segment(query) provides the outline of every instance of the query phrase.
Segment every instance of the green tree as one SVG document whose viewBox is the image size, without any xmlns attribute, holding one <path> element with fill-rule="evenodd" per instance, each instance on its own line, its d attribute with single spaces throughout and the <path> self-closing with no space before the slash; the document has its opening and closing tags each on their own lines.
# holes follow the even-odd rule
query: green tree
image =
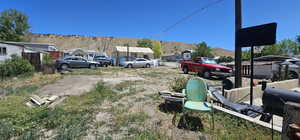
<svg viewBox="0 0 300 140">
<path fill-rule="evenodd" d="M 300 54 L 300 50 L 299 43 L 298 45 L 295 41 L 289 40 L 283 40 L 273 45 L 265 46 L 264 47 L 262 50 L 262 54 L 263 56 L 268 55 L 293 55 Z"/>
<path fill-rule="evenodd" d="M 299 46 L 295 41 L 289 40 L 284 40 L 279 43 L 282 49 L 283 53 L 287 55 L 294 54 L 295 54 L 295 55 L 300 53 Z"/>
<path fill-rule="evenodd" d="M 296 38 L 296 39 L 299 45 L 300 43 L 300 36 L 299 34 Z"/>
<path fill-rule="evenodd" d="M 245 50 L 243 51 L 242 52 L 242 61 L 249 61 L 251 58 L 251 54 L 250 50 Z"/>
<path fill-rule="evenodd" d="M 14 9 L 8 9 L 10 10 L 6 10 L 0 13 L 0 40 L 7 41 L 16 41 L 16 42 L 25 40 L 24 39 L 24 35 L 29 32 L 28 31 L 30 27 L 28 23 L 28 17 L 24 14 L 21 12 Z"/>
<path fill-rule="evenodd" d="M 144 38 L 145 39 L 138 40 L 137 43 L 137 47 L 142 47 L 151 48 L 152 50 L 153 44 L 152 46 L 152 41 L 150 39 Z"/>
<path fill-rule="evenodd" d="M 218 62 L 230 62 L 234 61 L 234 58 L 231 56 L 220 56 L 220 59 L 219 57 Z"/>
<path fill-rule="evenodd" d="M 200 42 L 202 43 L 197 44 L 195 50 L 194 48 L 194 53 L 192 54 L 192 58 L 199 57 L 214 57 L 214 55 L 213 55 L 211 47 L 210 47 L 204 42 Z"/>
<path fill-rule="evenodd" d="M 281 55 L 283 53 L 280 45 L 279 44 L 276 44 L 272 45 L 264 46 L 261 53 L 262 53 L 262 56 L 271 55 Z"/>
<path fill-rule="evenodd" d="M 162 54 L 161 48 L 161 44 L 160 41 L 153 41 L 152 44 L 153 45 L 152 49 L 154 53 L 154 58 L 160 58 Z"/>
</svg>

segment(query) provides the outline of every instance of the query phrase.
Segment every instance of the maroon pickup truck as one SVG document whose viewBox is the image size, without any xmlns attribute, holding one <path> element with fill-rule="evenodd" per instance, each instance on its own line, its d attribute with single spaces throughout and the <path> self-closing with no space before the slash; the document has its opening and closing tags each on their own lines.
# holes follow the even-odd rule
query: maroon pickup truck
<svg viewBox="0 0 300 140">
<path fill-rule="evenodd" d="M 211 78 L 211 76 L 223 77 L 227 77 L 232 75 L 232 69 L 229 67 L 223 66 L 216 63 L 215 59 L 211 58 L 203 57 L 196 57 L 194 60 L 190 61 L 182 61 L 181 64 L 182 71 L 186 74 L 187 74 L 190 72 L 197 72 L 199 76 L 203 76 L 205 78 Z"/>
</svg>

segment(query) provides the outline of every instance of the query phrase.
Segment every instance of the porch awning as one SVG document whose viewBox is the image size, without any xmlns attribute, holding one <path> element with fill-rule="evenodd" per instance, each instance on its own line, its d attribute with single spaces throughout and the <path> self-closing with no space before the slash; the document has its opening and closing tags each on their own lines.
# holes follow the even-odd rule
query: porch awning
<svg viewBox="0 0 300 140">
<path fill-rule="evenodd" d="M 129 47 L 129 52 L 132 53 L 148 53 L 153 54 L 153 53 L 152 49 L 148 48 L 136 47 Z M 127 52 L 127 47 L 123 46 L 116 46 L 116 51 L 119 52 Z"/>
</svg>

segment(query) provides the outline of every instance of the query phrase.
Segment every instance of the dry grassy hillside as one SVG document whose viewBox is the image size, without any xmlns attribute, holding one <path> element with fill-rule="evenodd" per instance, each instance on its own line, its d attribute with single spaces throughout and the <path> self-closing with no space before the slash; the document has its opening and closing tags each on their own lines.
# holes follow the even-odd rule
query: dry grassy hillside
<svg viewBox="0 0 300 140">
<path fill-rule="evenodd" d="M 125 44 L 129 44 L 129 46 L 136 46 L 139 39 L 129 38 L 102 37 L 99 36 L 95 37 L 86 36 L 70 35 L 64 35 L 44 34 L 30 34 L 27 36 L 31 42 L 46 43 L 55 43 L 59 50 L 66 50 L 76 48 L 82 48 L 104 52 L 106 52 L 110 55 L 113 51 L 114 46 L 122 46 Z M 180 52 L 187 49 L 191 49 L 196 45 L 194 44 L 190 44 L 179 42 L 167 42 L 163 41 L 162 43 L 163 49 L 163 53 L 166 54 L 173 54 L 176 52 Z M 214 48 L 214 53 L 217 55 L 221 55 L 226 54 L 227 55 L 233 54 L 233 52 L 219 48 Z"/>
<path fill-rule="evenodd" d="M 215 55 L 220 56 L 234 56 L 234 51 L 228 50 L 221 48 L 213 48 L 212 51 L 213 51 Z"/>
</svg>

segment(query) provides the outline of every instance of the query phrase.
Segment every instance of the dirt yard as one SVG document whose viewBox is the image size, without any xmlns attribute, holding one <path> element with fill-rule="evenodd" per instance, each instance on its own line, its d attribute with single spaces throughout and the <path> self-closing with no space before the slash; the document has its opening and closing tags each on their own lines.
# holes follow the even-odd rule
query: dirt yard
<svg viewBox="0 0 300 140">
<path fill-rule="evenodd" d="M 58 109 L 41 110 L 40 114 L 49 114 L 44 116 L 47 121 L 43 125 L 39 120 L 35 123 L 46 128 L 42 133 L 42 139 L 89 139 L 93 140 L 100 139 L 168 139 L 176 140 L 189 139 L 239 139 L 245 136 L 250 137 L 255 134 L 258 139 L 270 138 L 266 130 L 260 131 L 260 127 L 255 127 L 246 123 L 231 123 L 235 119 L 222 114 L 216 115 L 216 120 L 223 121 L 216 124 L 216 128 L 212 133 L 209 124 L 209 117 L 207 114 L 199 116 L 203 122 L 196 121 L 194 124 L 201 125 L 201 129 L 196 131 L 184 129 L 179 125 L 181 121 L 180 112 L 181 106 L 175 105 L 170 108 L 158 95 L 158 91 L 163 90 L 169 90 L 169 86 L 175 77 L 187 77 L 196 76 L 196 74 L 183 74 L 179 69 L 167 67 L 134 69 L 118 68 L 108 67 L 110 68 L 99 68 L 95 70 L 84 69 L 82 70 L 76 70 L 72 73 L 63 76 L 55 81 L 45 85 L 33 92 L 42 96 L 51 95 L 58 95 L 66 98 L 63 102 L 58 105 Z M 18 133 L 23 134 L 35 134 L 34 124 L 29 118 L 28 124 L 23 122 L 19 125 L 27 125 Z M 220 84 L 220 80 L 204 80 L 210 85 Z M 24 106 L 24 97 L 16 98 L 22 101 L 18 106 Z M 0 112 L 4 113 L 10 109 L 0 107 Z M 175 111 L 178 115 L 174 119 L 176 124 L 172 124 Z M 31 117 L 32 113 L 23 112 L 26 116 Z M 246 132 L 238 127 L 247 128 Z M 59 112 L 59 108 L 64 109 Z M 233 131 L 237 134 L 229 133 Z M 62 111 L 64 115 L 59 113 Z M 39 138 L 39 136 L 33 135 Z"/>
</svg>

